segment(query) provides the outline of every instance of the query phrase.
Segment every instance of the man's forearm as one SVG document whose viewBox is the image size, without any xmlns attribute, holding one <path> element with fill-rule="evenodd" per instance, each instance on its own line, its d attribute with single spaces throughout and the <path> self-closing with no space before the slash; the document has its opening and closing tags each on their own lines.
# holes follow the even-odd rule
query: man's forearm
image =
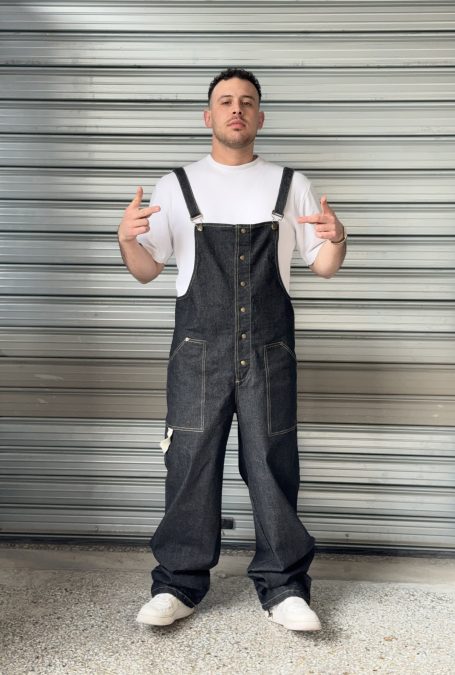
<svg viewBox="0 0 455 675">
<path fill-rule="evenodd" d="M 118 239 L 121 254 L 126 267 L 135 278 L 142 283 L 147 283 L 155 278 L 161 272 L 163 265 L 156 262 L 143 246 L 138 243 L 135 239 L 127 241 L 122 241 Z"/>
<path fill-rule="evenodd" d="M 320 249 L 314 263 L 310 266 L 313 272 L 322 277 L 329 278 L 335 274 L 337 270 L 341 267 L 345 257 L 347 248 L 346 241 L 342 244 L 334 244 L 328 239 Z"/>
</svg>

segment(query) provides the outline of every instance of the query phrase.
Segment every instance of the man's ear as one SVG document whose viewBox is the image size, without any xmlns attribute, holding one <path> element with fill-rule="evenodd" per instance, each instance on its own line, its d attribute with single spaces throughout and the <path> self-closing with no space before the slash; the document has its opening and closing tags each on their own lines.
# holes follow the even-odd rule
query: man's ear
<svg viewBox="0 0 455 675">
<path fill-rule="evenodd" d="M 208 128 L 212 128 L 211 119 L 211 113 L 210 109 L 205 109 L 203 115 L 204 113 L 204 118 L 205 126 Z"/>
<path fill-rule="evenodd" d="M 262 128 L 264 124 L 265 117 L 264 112 L 260 111 L 259 112 L 259 120 L 258 129 L 262 129 Z"/>
</svg>

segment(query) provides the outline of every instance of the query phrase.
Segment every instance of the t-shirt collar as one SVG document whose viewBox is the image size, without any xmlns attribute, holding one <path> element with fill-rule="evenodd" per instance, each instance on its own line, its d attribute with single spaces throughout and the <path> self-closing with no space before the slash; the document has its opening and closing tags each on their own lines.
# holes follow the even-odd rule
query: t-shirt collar
<svg viewBox="0 0 455 675">
<path fill-rule="evenodd" d="M 210 153 L 205 157 L 210 166 L 218 170 L 226 172 L 234 172 L 246 170 L 256 166 L 263 161 L 260 156 L 256 156 L 256 158 L 249 162 L 244 164 L 236 165 L 229 165 L 218 162 L 214 159 Z"/>
</svg>

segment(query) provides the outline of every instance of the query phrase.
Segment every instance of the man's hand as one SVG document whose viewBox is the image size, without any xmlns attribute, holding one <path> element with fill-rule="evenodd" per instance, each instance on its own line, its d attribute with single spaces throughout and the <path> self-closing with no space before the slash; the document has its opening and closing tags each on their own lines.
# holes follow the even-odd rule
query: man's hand
<svg viewBox="0 0 455 675">
<path fill-rule="evenodd" d="M 142 187 L 138 187 L 134 198 L 126 208 L 121 222 L 118 229 L 118 236 L 119 242 L 124 243 L 134 240 L 138 234 L 147 232 L 150 228 L 149 221 L 149 216 L 156 212 L 160 211 L 160 206 L 152 206 L 140 209 L 140 205 L 143 197 L 143 191 Z"/>
<path fill-rule="evenodd" d="M 299 223 L 311 223 L 315 225 L 316 234 L 319 238 L 331 240 L 334 243 L 340 242 L 344 236 L 344 227 L 337 217 L 335 213 L 328 204 L 326 195 L 323 195 L 320 200 L 322 211 L 311 215 L 300 217 L 297 219 Z"/>
</svg>

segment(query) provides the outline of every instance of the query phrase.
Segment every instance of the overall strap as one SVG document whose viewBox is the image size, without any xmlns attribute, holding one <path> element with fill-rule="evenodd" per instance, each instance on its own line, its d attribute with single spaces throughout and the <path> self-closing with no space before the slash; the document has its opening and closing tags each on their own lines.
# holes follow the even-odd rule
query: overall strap
<svg viewBox="0 0 455 675">
<path fill-rule="evenodd" d="M 192 221 L 202 218 L 202 214 L 198 206 L 196 201 L 190 184 L 186 173 L 183 167 L 179 167 L 174 170 L 180 184 L 187 207 Z"/>
<path fill-rule="evenodd" d="M 277 201 L 275 207 L 272 213 L 273 216 L 280 220 L 283 218 L 287 199 L 293 175 L 294 171 L 293 169 L 284 166 Z"/>
</svg>

